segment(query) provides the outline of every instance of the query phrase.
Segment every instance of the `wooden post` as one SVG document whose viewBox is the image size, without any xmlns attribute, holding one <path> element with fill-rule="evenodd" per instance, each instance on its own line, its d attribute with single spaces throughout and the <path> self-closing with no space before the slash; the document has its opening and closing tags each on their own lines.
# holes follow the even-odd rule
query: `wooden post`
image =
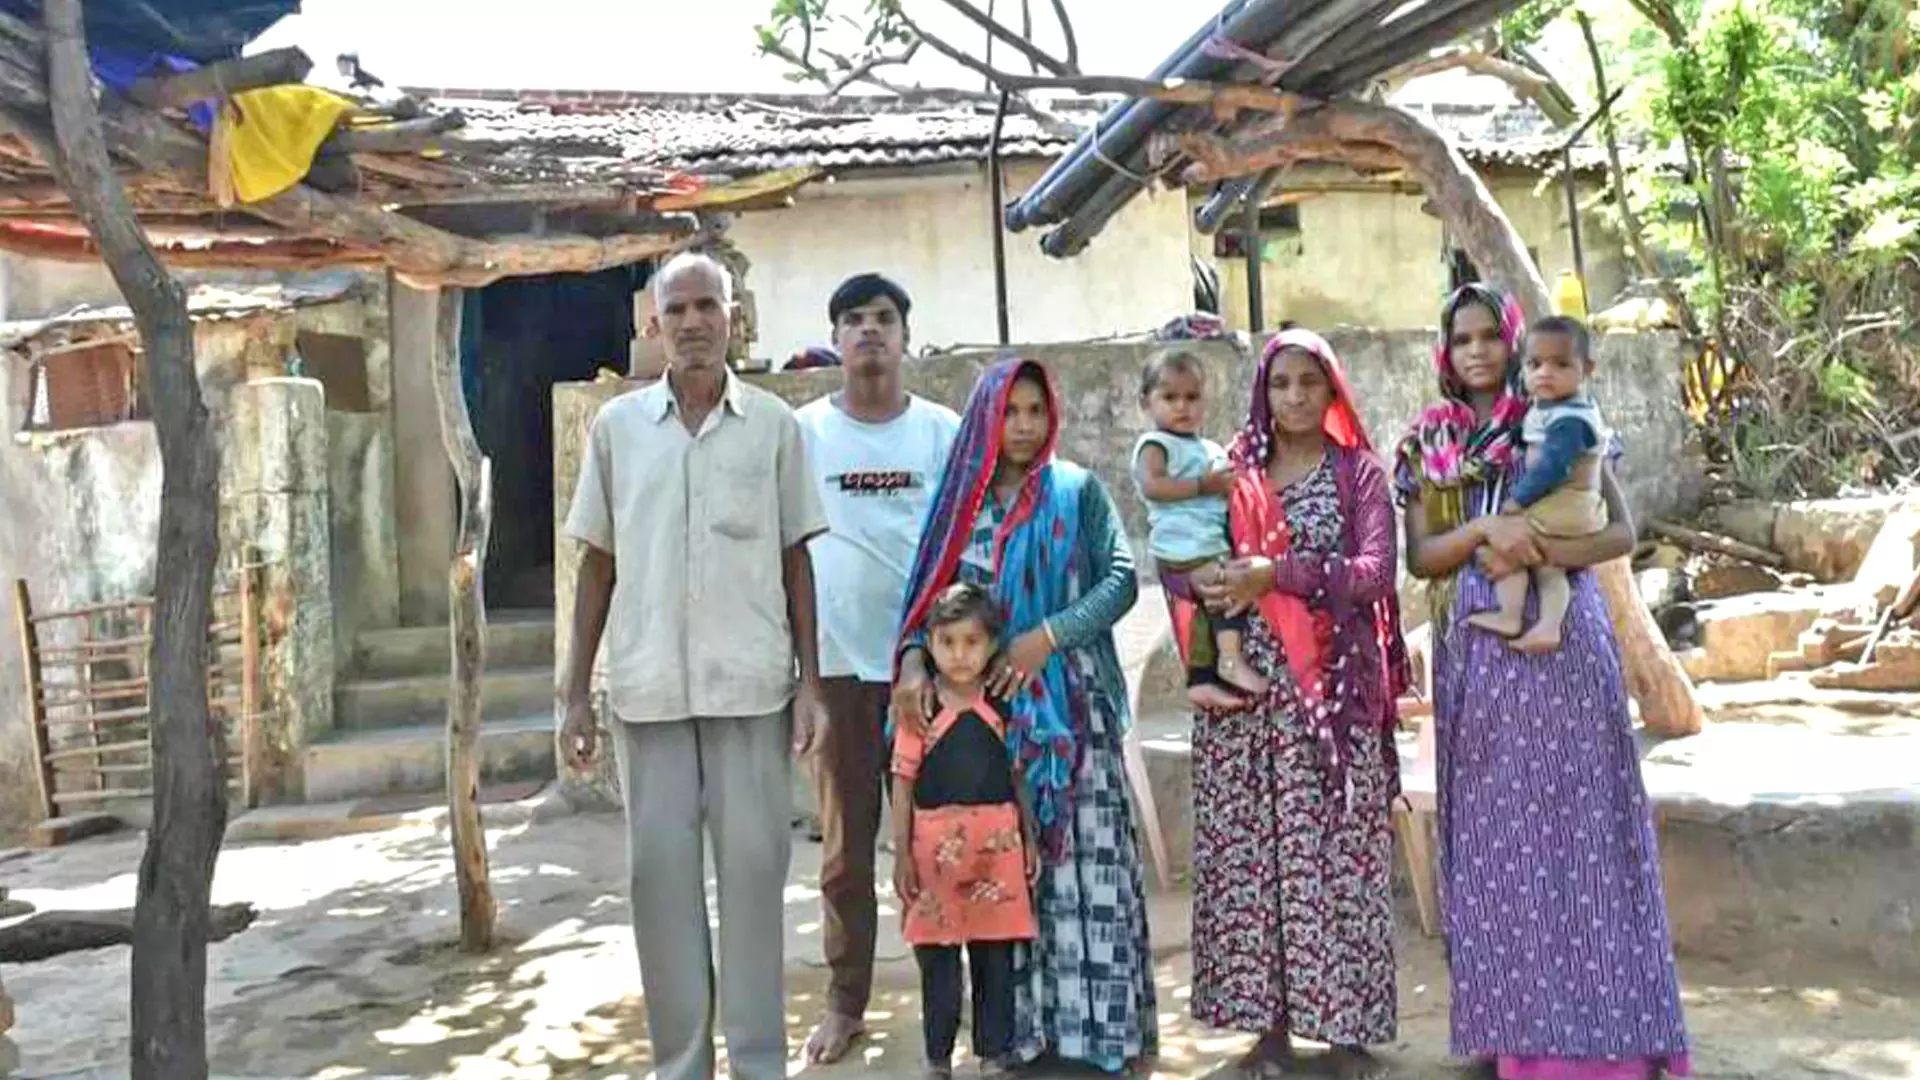
<svg viewBox="0 0 1920 1080">
<path fill-rule="evenodd" d="M 33 621 L 29 588 L 24 578 L 15 581 L 15 602 L 25 675 L 31 736 L 36 768 L 41 815 L 43 819 L 54 817 L 54 776 L 49 754 L 50 750 L 37 636 Z"/>
<path fill-rule="evenodd" d="M 447 785 L 456 876 L 460 901 L 462 947 L 471 952 L 487 952 L 493 945 L 496 907 L 490 888 L 484 829 L 478 803 L 479 770 L 478 739 L 483 710 L 486 621 L 483 580 L 491 517 L 491 462 L 481 452 L 471 424 L 460 375 L 459 348 L 462 298 L 459 289 L 439 290 L 432 367 L 442 437 L 454 471 L 460 509 L 456 548 L 449 573 L 449 603 L 452 664 L 447 726 Z"/>
<path fill-rule="evenodd" d="M 135 318 L 143 346 L 152 414 L 161 453 L 162 473 L 154 626 L 149 665 L 152 693 L 153 815 L 137 885 L 131 969 L 131 1071 L 135 1080 L 202 1080 L 208 1073 L 205 1032 L 206 949 L 211 881 L 227 814 L 223 737 L 211 724 L 206 688 L 211 596 L 218 546 L 218 454 L 194 364 L 193 335 L 182 287 L 168 274 L 140 226 L 106 150 L 85 39 L 80 0 L 42 0 L 53 138 L 29 132 L 87 228 Z"/>
<path fill-rule="evenodd" d="M 259 679 L 261 662 L 259 606 L 260 600 L 259 569 L 256 550 L 248 546 L 243 552 L 240 571 L 239 612 L 242 641 L 242 665 L 239 724 L 241 743 L 241 800 L 244 807 L 251 809 L 256 805 L 255 780 L 258 764 Z"/>
</svg>

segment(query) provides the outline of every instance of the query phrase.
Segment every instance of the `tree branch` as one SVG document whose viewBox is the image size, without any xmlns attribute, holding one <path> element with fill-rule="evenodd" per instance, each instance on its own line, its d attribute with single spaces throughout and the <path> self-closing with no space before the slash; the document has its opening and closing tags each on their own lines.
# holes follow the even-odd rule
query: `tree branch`
<svg viewBox="0 0 1920 1080">
<path fill-rule="evenodd" d="M 1419 179 L 1434 212 L 1454 231 L 1473 262 L 1494 282 L 1515 295 L 1532 318 L 1552 311 L 1547 287 L 1517 231 L 1457 149 L 1435 131 L 1400 109 L 1341 99 L 1302 111 L 1290 118 L 1267 118 L 1231 141 L 1208 135 L 1188 135 L 1181 139 L 1182 149 L 1196 160 L 1183 176 L 1188 183 L 1210 183 L 1232 176 L 1312 160 L 1378 167 L 1387 163 L 1412 171 Z"/>
<path fill-rule="evenodd" d="M 1656 282 L 1661 293 L 1674 308 L 1689 336 L 1698 336 L 1699 330 L 1697 320 L 1682 290 L 1662 273 L 1645 238 L 1644 227 L 1631 202 L 1609 98 L 1604 61 L 1590 20 L 1584 11 L 1576 9 L 1574 15 L 1583 34 L 1592 67 L 1597 95 L 1602 104 L 1602 132 L 1609 163 L 1610 174 L 1626 239 L 1642 274 L 1649 280 Z"/>
<path fill-rule="evenodd" d="M 903 24 L 920 40 L 955 62 L 979 74 L 1001 89 L 1020 93 L 1045 89 L 1068 90 L 1088 94 L 1114 94 L 1183 104 L 1286 114 L 1300 108 L 1306 100 L 1296 95 L 1255 84 L 1228 84 L 1182 79 L 1155 80 L 1101 75 L 1033 76 L 1004 71 L 928 32 L 902 13 Z"/>
<path fill-rule="evenodd" d="M 1461 69 L 1500 80 L 1540 108 L 1556 127 L 1569 127 L 1579 119 L 1569 104 L 1570 97 L 1551 76 L 1520 63 L 1471 48 L 1463 48 L 1443 52 L 1403 66 L 1388 74 L 1387 79 L 1397 85 L 1422 77 L 1450 70 Z"/>
<path fill-rule="evenodd" d="M 1075 29 L 1064 0 L 1051 0 L 1059 24 L 1064 38 L 1066 51 L 1065 62 L 1068 68 L 1075 72 L 1079 72 L 1079 49 Z"/>
<path fill-rule="evenodd" d="M 987 31 L 990 36 L 1014 49 L 1038 67 L 1058 76 L 1072 75 L 1076 72 L 995 19 L 967 0 L 941 0 L 945 5 Z M 902 11 L 899 16 L 910 25 L 912 24 Z"/>
</svg>

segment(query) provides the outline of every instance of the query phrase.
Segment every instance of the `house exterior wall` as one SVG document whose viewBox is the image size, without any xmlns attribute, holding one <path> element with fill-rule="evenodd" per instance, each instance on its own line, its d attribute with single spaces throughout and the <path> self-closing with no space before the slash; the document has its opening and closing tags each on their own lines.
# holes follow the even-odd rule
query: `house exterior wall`
<svg viewBox="0 0 1920 1080">
<path fill-rule="evenodd" d="M 802 347 L 830 342 L 826 305 L 834 287 L 851 274 L 877 269 L 898 280 L 914 298 L 912 350 L 997 341 L 991 229 L 983 166 L 962 166 L 897 178 L 849 177 L 803 189 L 790 209 L 740 215 L 727 234 L 752 264 L 746 281 L 756 300 L 760 330 L 752 355 L 781 363 Z M 1184 196 L 1163 193 L 1134 200 L 1080 257 L 1054 260 L 1038 250 L 1039 232 L 1009 234 L 1006 243 L 1010 320 L 1014 341 L 1078 341 L 1152 328 L 1191 309 L 1192 286 Z M 1040 166 L 1018 162 L 1008 168 L 1008 190 L 1017 193 L 1039 178 Z"/>
<path fill-rule="evenodd" d="M 1263 273 L 1264 327 L 1287 318 L 1318 329 L 1339 326 L 1431 326 L 1450 282 L 1443 222 L 1424 211 L 1421 194 L 1381 184 L 1373 188 L 1348 187 L 1316 193 L 1298 202 L 1299 231 L 1270 232 Z M 1575 268 L 1563 186 L 1532 175 L 1496 175 L 1489 179 L 1490 189 L 1536 258 L 1550 290 L 1561 272 Z M 1590 306 L 1598 309 L 1623 288 L 1629 278 L 1621 239 L 1595 214 L 1583 211 L 1580 224 Z M 1224 316 L 1236 329 L 1248 326 L 1245 262 L 1238 258 L 1214 260 L 1221 273 Z M 1213 238 L 1194 234 L 1195 253 L 1212 260 Z M 1589 205 L 1601 191 L 1597 184 L 1582 182 L 1579 201 Z"/>
<path fill-rule="evenodd" d="M 368 308 L 352 300 L 296 310 L 195 323 L 195 360 L 221 455 L 220 502 L 223 566 L 238 562 L 243 547 L 253 546 L 267 563 L 266 685 L 269 798 L 297 796 L 290 764 L 300 744 L 330 725 L 334 661 L 329 474 L 355 471 L 332 468 L 323 390 L 312 380 L 284 378 L 286 359 L 299 329 L 351 334 L 363 331 Z M 155 427 L 143 420 L 84 430 L 20 435 L 31 365 L 12 354 L 0 354 L 6 432 L 0 434 L 0 490 L 7 492 L 8 513 L 0 518 L 0 583 L 24 578 L 37 608 L 51 611 L 153 593 L 162 473 Z M 0 830 L 28 823 L 38 802 L 20 640 L 12 631 L 0 636 Z M 376 525 L 349 547 L 364 558 L 392 565 L 391 546 Z M 392 609 L 377 586 L 357 590 L 365 609 Z M 384 346 L 369 347 L 369 375 L 386 364 Z M 365 438 L 355 453 L 375 457 L 376 436 Z M 358 482 L 344 492 L 349 504 L 364 503 Z M 375 480 L 363 486 L 389 492 L 391 486 Z M 391 536 L 391 508 L 381 512 Z"/>
</svg>

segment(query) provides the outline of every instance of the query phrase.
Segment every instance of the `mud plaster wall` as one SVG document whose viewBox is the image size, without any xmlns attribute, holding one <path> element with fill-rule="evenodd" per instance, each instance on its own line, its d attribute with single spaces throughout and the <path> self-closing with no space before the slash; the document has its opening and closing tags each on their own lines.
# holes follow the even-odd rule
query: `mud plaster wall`
<svg viewBox="0 0 1920 1080">
<path fill-rule="evenodd" d="M 0 584 L 24 577 L 39 609 L 67 608 L 152 593 L 161 488 L 158 444 L 152 423 L 140 421 L 81 431 L 19 437 L 29 366 L 10 354 L 0 360 L 6 431 L 0 438 L 0 491 L 6 492 L 7 512 L 0 521 Z M 283 315 L 265 314 L 195 323 L 195 354 L 204 394 L 222 454 L 222 560 L 236 559 L 239 539 L 252 540 L 262 513 L 243 497 L 237 475 L 246 471 L 235 451 L 254 444 L 236 437 L 236 406 L 248 379 L 282 376 L 297 321 Z M 23 825 L 33 815 L 36 798 L 20 644 L 8 609 L 6 634 L 0 634 L 0 829 Z M 357 302 L 307 308 L 299 317 L 303 326 L 348 325 L 361 319 Z M 327 609 L 323 576 L 301 587 L 321 593 L 320 611 Z M 323 555 L 327 536 L 317 532 Z"/>
<path fill-rule="evenodd" d="M 1599 340 L 1596 393 L 1608 419 L 1627 445 L 1619 475 L 1637 516 L 1670 514 L 1698 503 L 1703 471 L 1689 444 L 1689 423 L 1680 407 L 1681 349 L 1671 335 L 1609 335 Z M 1048 364 L 1058 381 L 1065 411 L 1061 454 L 1093 469 L 1113 492 L 1137 552 L 1144 554 L 1145 513 L 1125 472 L 1132 443 L 1143 429 L 1138 402 L 1138 375 L 1151 344 L 1080 343 L 1019 348 L 1015 351 Z M 1432 331 L 1339 330 L 1329 335 L 1348 368 L 1368 428 L 1378 446 L 1389 447 L 1434 394 L 1431 372 Z M 590 420 L 603 402 L 640 384 L 608 381 L 555 388 L 556 531 L 565 518 Z M 1246 412 L 1254 359 L 1221 342 L 1201 347 L 1211 366 L 1209 435 L 1224 442 Z M 961 409 L 990 353 L 973 352 L 915 363 L 907 371 L 911 391 Z M 556 541 L 556 673 L 564 672 L 568 659 L 573 582 L 579 562 L 579 545 L 561 535 Z M 838 371 L 756 376 L 755 381 L 797 406 L 838 388 Z M 569 798 L 586 803 L 608 801 L 612 788 L 609 770 L 597 776 L 563 780 Z"/>
</svg>

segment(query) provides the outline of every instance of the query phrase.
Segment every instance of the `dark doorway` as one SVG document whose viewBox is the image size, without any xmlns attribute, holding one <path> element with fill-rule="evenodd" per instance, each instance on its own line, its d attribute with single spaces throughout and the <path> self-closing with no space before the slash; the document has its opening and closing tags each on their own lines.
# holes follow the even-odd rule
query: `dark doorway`
<svg viewBox="0 0 1920 1080">
<path fill-rule="evenodd" d="M 627 372 L 634 329 L 633 295 L 645 276 L 640 268 L 623 268 L 590 274 L 567 274 L 509 279 L 468 294 L 462 347 L 466 392 L 482 449 L 493 460 L 494 512 L 486 570 L 486 600 L 490 610 L 550 610 L 553 605 L 555 494 L 553 462 L 552 391 L 556 383 L 593 380 L 599 371 Z"/>
</svg>

